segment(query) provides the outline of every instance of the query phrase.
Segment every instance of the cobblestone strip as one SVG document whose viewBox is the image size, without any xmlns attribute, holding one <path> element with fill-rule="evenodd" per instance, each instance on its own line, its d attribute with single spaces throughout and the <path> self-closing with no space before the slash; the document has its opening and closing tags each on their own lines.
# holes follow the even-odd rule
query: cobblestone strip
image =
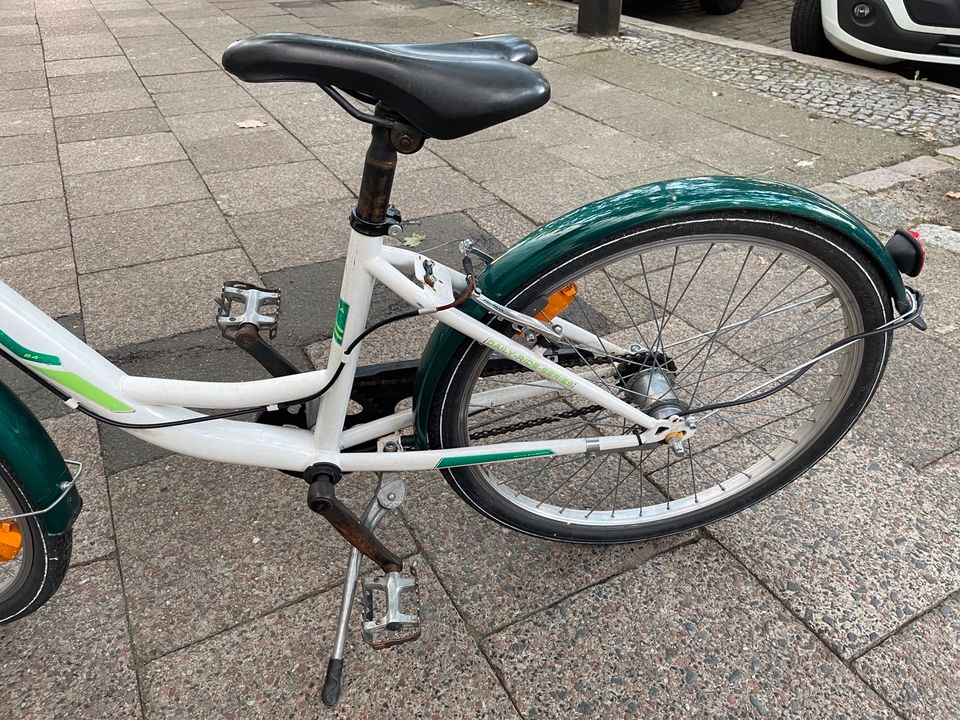
<svg viewBox="0 0 960 720">
<path fill-rule="evenodd" d="M 620 37 L 595 39 L 599 47 L 611 47 L 652 62 L 770 97 L 817 115 L 837 118 L 863 126 L 916 136 L 946 144 L 955 144 L 960 138 L 960 93 L 942 92 L 924 85 L 896 79 L 885 81 L 829 69 L 791 59 L 694 39 L 650 28 L 626 27 Z M 524 0 L 451 0 L 457 4 L 486 14 L 552 30 L 572 32 L 575 26 L 575 11 L 562 6 Z"/>
</svg>

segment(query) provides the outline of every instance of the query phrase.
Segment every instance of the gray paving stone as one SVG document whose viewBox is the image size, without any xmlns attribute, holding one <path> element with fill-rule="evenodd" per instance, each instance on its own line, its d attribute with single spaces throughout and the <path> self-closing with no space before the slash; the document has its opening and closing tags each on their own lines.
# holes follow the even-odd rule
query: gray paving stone
<svg viewBox="0 0 960 720">
<path fill-rule="evenodd" d="M 248 108 L 237 108 L 220 111 L 172 117 L 168 119 L 169 126 L 185 145 L 215 138 L 227 136 L 245 135 L 253 133 L 282 129 L 279 123 L 267 112 L 261 108 L 250 107 Z M 240 128 L 237 123 L 249 124 L 251 120 L 265 123 L 261 126 L 252 128 Z"/>
<path fill-rule="evenodd" d="M 960 357 L 930 333 L 909 332 L 896 338 L 883 381 L 877 393 L 857 427 L 872 444 L 887 448 L 914 465 L 923 465 L 960 447 L 960 387 L 950 382 L 931 382 L 928 373 L 918 373 L 916 368 L 936 368 L 937 377 L 950 378 L 960 373 Z M 926 433 L 921 425 L 909 423 L 897 425 L 898 443 L 889 443 L 890 418 L 905 417 L 922 407 L 926 415 L 937 419 L 938 432 L 934 434 Z"/>
<path fill-rule="evenodd" d="M 188 159 L 176 138 L 171 132 L 162 132 L 142 135 L 133 135 L 61 144 L 59 148 L 61 165 L 64 175 L 75 175 L 170 162 Z"/>
<path fill-rule="evenodd" d="M 205 178 L 214 196 L 224 213 L 229 216 L 297 206 L 312 202 L 321 202 L 349 196 L 349 191 L 325 168 L 318 161 L 305 161 L 248 169 L 208 174 Z"/>
<path fill-rule="evenodd" d="M 587 202 L 604 197 L 613 193 L 615 189 L 612 184 L 578 168 L 570 168 L 561 175 L 553 177 L 550 183 L 541 183 L 530 177 L 509 179 L 487 183 L 486 187 L 500 198 L 527 216 L 538 222 L 546 222 Z"/>
<path fill-rule="evenodd" d="M 143 76 L 215 70 L 217 66 L 195 45 L 182 38 L 162 36 L 149 37 L 121 38 L 121 45 L 129 60 L 139 75 Z"/>
<path fill-rule="evenodd" d="M 898 184 L 913 181 L 913 177 L 905 173 L 897 172 L 887 168 L 879 168 L 860 173 L 841 179 L 840 182 L 852 187 L 870 192 L 886 189 Z"/>
<path fill-rule="evenodd" d="M 889 168 L 892 172 L 897 172 L 917 178 L 926 178 L 943 171 L 952 169 L 953 165 L 930 156 L 920 156 L 894 165 Z"/>
<path fill-rule="evenodd" d="M 0 89 L 7 90 L 14 90 L 35 87 L 42 87 L 46 85 L 46 79 L 42 69 L 34 70 L 14 72 L 6 72 L 0 75 Z"/>
<path fill-rule="evenodd" d="M 816 162 L 817 156 L 802 150 L 786 146 L 741 130 L 731 130 L 675 145 L 677 152 L 703 163 L 717 168 L 725 172 L 732 172 L 744 174 L 762 174 L 778 167 L 796 167 L 798 163 Z"/>
<path fill-rule="evenodd" d="M 307 717 L 319 707 L 321 678 L 326 666 L 326 652 L 332 641 L 334 619 L 339 603 L 339 590 L 333 590 L 295 604 L 205 642 L 148 664 L 145 669 L 145 703 L 152 718 L 180 718 L 183 704 L 201 693 L 204 698 L 197 712 L 236 713 L 246 718 Z M 367 718 L 422 717 L 515 719 L 519 717 L 494 673 L 476 647 L 443 590 L 422 559 L 414 558 L 421 584 L 421 603 L 425 619 L 421 639 L 385 652 L 376 652 L 357 640 L 355 631 L 349 636 L 341 698 L 338 706 L 321 711 L 333 718 Z M 351 620 L 354 629 L 360 621 L 358 608 Z M 223 673 L 218 667 L 230 667 L 233 672 Z"/>
<path fill-rule="evenodd" d="M 135 670 L 128 636 L 121 583 L 115 561 L 107 560 L 69 570 L 61 590 L 39 611 L 5 628 L 0 640 L 3 653 L 0 675 L 6 680 L 0 693 L 0 704 L 21 718 L 56 718 L 68 707 L 71 714 L 89 717 L 125 719 L 141 718 Z"/>
<path fill-rule="evenodd" d="M 58 166 L 56 162 L 42 162 L 29 164 L 0 167 L 0 187 L 5 188 L 0 196 L 0 204 L 15 203 L 63 196 L 63 190 Z"/>
<path fill-rule="evenodd" d="M 46 88 L 28 88 L 26 89 L 0 91 L 0 106 L 8 110 L 14 110 L 48 108 L 50 105 L 49 97 Z"/>
<path fill-rule="evenodd" d="M 75 218 L 200 199 L 209 197 L 206 187 L 190 163 L 185 161 L 74 176 L 66 178 L 68 206 L 71 218 Z"/>
<path fill-rule="evenodd" d="M 112 33 L 116 38 L 137 37 L 159 35 L 178 35 L 179 31 L 176 26 L 161 16 L 126 17 L 105 17 L 106 23 Z"/>
<path fill-rule="evenodd" d="M 754 717 L 772 714 L 785 718 L 804 718 L 823 713 L 831 717 L 854 716 L 861 718 L 895 717 L 878 697 L 757 584 L 743 568 L 712 542 L 700 542 L 662 555 L 609 582 L 593 587 L 484 641 L 483 646 L 504 679 L 518 708 L 527 717 L 551 718 L 584 717 L 685 717 L 696 711 L 707 717 Z M 798 676 L 810 679 L 802 687 L 795 684 Z"/>
<path fill-rule="evenodd" d="M 925 245 L 934 245 L 945 249 L 955 253 L 960 253 L 960 231 L 942 225 L 924 224 L 920 224 L 915 227 Z"/>
<path fill-rule="evenodd" d="M 63 143 L 159 132 L 169 130 L 166 123 L 155 107 L 75 116 L 56 119 L 55 124 L 58 140 Z"/>
<path fill-rule="evenodd" d="M 50 110 L 44 109 L 30 109 L 5 112 L 0 112 L 0 137 L 7 137 L 38 133 L 50 133 L 53 129 Z"/>
<path fill-rule="evenodd" d="M 210 299 L 218 297 L 224 279 L 237 279 L 259 284 L 257 275 L 241 250 L 224 250 L 215 252 L 115 269 L 80 276 L 80 292 L 83 299 L 85 327 L 88 343 L 101 351 L 170 335 L 170 329 L 180 332 L 215 326 L 215 313 Z M 138 313 L 118 312 L 118 308 L 135 308 L 143 305 L 145 288 L 159 288 L 149 296 L 151 312 L 155 320 L 146 322 Z"/>
<path fill-rule="evenodd" d="M 53 318 L 80 312 L 80 306 L 77 294 L 76 274 L 71 247 L 63 247 L 8 257 L 0 260 L 0 277 L 15 290 L 44 312 Z"/>
<path fill-rule="evenodd" d="M 570 166 L 556 156 L 562 153 L 552 154 L 515 138 L 504 138 L 483 143 L 461 142 L 439 142 L 432 145 L 433 151 L 457 170 L 477 182 L 483 183 L 496 180 L 541 174 L 548 176 L 561 173 Z"/>
<path fill-rule="evenodd" d="M 79 272 L 86 273 L 203 253 L 237 246 L 237 241 L 215 203 L 210 200 L 197 201 L 77 219 L 72 222 L 74 248 Z"/>
<path fill-rule="evenodd" d="M 284 127 L 308 147 L 365 139 L 369 142 L 370 132 L 369 127 L 351 119 L 326 94 L 311 93 L 307 94 L 287 94 L 261 98 L 261 103 Z"/>
<path fill-rule="evenodd" d="M 257 107 L 256 101 L 238 85 L 172 92 L 156 93 L 153 97 L 162 114 L 168 117 L 242 107 Z"/>
<path fill-rule="evenodd" d="M 956 146 L 943 148 L 938 149 L 938 153 L 952 158 L 960 160 L 960 145 Z"/>
<path fill-rule="evenodd" d="M 71 35 L 45 38 L 43 43 L 45 60 L 49 62 L 51 61 L 121 55 L 121 50 L 113 36 L 108 32 L 95 34 Z"/>
<path fill-rule="evenodd" d="M 134 87 L 109 90 L 55 96 L 51 97 L 54 118 L 150 107 L 154 106 L 150 97 L 142 88 Z"/>
<path fill-rule="evenodd" d="M 213 138 L 184 145 L 194 164 L 201 173 L 207 173 L 241 169 L 314 159 L 314 155 L 290 134 L 282 131 L 269 131 Z"/>
<path fill-rule="evenodd" d="M 812 187 L 811 190 L 832 200 L 843 205 L 861 197 L 860 193 L 852 189 L 836 183 L 824 183 L 824 184 Z"/>
<path fill-rule="evenodd" d="M 68 246 L 70 242 L 70 235 L 63 199 L 51 199 L 0 206 L 0 256 L 11 256 Z"/>
<path fill-rule="evenodd" d="M 122 89 L 141 88 L 141 81 L 129 66 L 124 70 L 108 72 L 94 72 L 53 77 L 49 79 L 50 95 L 63 95 L 90 92 L 99 92 Z"/>
<path fill-rule="evenodd" d="M 104 73 L 129 71 L 131 67 L 126 57 L 118 55 L 104 57 L 54 61 L 45 64 L 46 75 L 50 78 L 69 75 L 92 73 Z"/>
<path fill-rule="evenodd" d="M 37 133 L 37 134 L 14 136 L 0 138 L 0 166 L 16 165 L 28 163 L 53 162 L 57 161 L 56 144 L 52 133 Z"/>
<path fill-rule="evenodd" d="M 915 211 L 895 205 L 873 196 L 863 196 L 844 203 L 845 207 L 856 216 L 875 226 L 886 231 L 909 225 L 916 216 Z"/>
<path fill-rule="evenodd" d="M 954 481 L 934 483 L 877 445 L 858 429 L 807 474 L 761 504 L 713 526 L 710 531 L 844 659 L 852 658 L 958 586 L 960 579 L 960 547 L 957 543 L 957 506 L 949 498 L 958 491 Z"/>
<path fill-rule="evenodd" d="M 121 564 L 137 656 L 147 660 L 256 617 L 309 594 L 336 586 L 347 557 L 347 547 L 339 535 L 305 507 L 302 481 L 270 470 L 242 469 L 176 456 L 109 477 Z M 397 518 L 388 518 L 381 531 L 382 540 L 404 556 L 413 553 L 413 545 Z M 374 479 L 362 475 L 341 486 L 343 500 L 359 513 Z M 178 553 L 156 553 L 155 548 L 160 541 L 178 547 Z M 190 608 L 204 607 L 200 617 Z"/>
<path fill-rule="evenodd" d="M 142 81 L 147 90 L 153 94 L 164 93 L 177 93 L 215 88 L 237 87 L 237 84 L 227 72 L 217 70 L 203 72 L 181 73 L 144 77 Z"/>
<path fill-rule="evenodd" d="M 64 458 L 83 462 L 83 473 L 76 486 L 83 500 L 83 510 L 73 526 L 73 549 L 71 559 L 71 565 L 84 564 L 113 554 L 116 550 L 113 540 L 113 528 L 103 464 L 101 458 L 96 422 L 75 412 L 67 416 L 47 421 L 43 424 Z"/>
<path fill-rule="evenodd" d="M 495 204 L 467 210 L 467 214 L 485 231 L 494 237 L 506 247 L 510 247 L 524 237 L 535 228 L 536 224 L 509 206 L 503 203 Z"/>
<path fill-rule="evenodd" d="M 0 66 L 10 71 L 27 71 L 43 68 L 43 56 L 40 46 L 36 45 L 30 46 L 6 47 L 0 47 Z"/>
<path fill-rule="evenodd" d="M 602 178 L 610 178 L 634 172 L 639 167 L 646 169 L 670 164 L 681 160 L 682 156 L 669 151 L 662 150 L 656 146 L 624 133 L 596 138 L 585 138 L 579 142 L 549 148 L 547 152 Z"/>
<path fill-rule="evenodd" d="M 447 167 L 437 167 L 398 174 L 395 179 L 393 199 L 395 205 L 400 208 L 405 217 L 416 218 L 461 211 L 467 209 L 491 204 L 497 200 L 491 193 L 462 174 Z"/>
<path fill-rule="evenodd" d="M 924 293 L 925 301 L 923 316 L 928 326 L 927 334 L 944 339 L 947 343 L 960 339 L 960 323 L 957 316 L 957 309 L 960 305 L 960 256 L 954 252 L 942 249 L 943 245 L 931 239 L 934 234 L 921 230 L 921 236 L 925 243 L 926 253 L 925 270 L 918 279 L 911 280 L 911 284 L 916 286 Z M 908 352 L 914 338 L 909 335 L 894 340 L 907 346 Z M 960 251 L 960 233 L 956 240 L 958 251 Z M 908 357 L 907 351 L 901 357 Z"/>
<path fill-rule="evenodd" d="M 340 200 L 239 216 L 231 219 L 230 223 L 257 269 L 261 272 L 335 259 L 344 256 L 349 233 L 347 220 L 353 201 L 345 198 Z"/>
<path fill-rule="evenodd" d="M 438 474 L 423 474 L 406 478 L 411 501 L 402 509 L 408 525 L 470 627 L 480 634 L 486 634 L 545 608 L 580 590 L 639 565 L 658 553 L 692 538 L 692 533 L 654 542 L 615 547 L 578 547 L 521 536 L 480 516 L 450 489 Z"/>
<path fill-rule="evenodd" d="M 928 718 L 932 720 L 947 720 L 960 714 L 959 688 L 956 670 L 960 645 L 960 597 L 955 595 L 858 660 L 855 665 L 856 670 L 862 675 L 907 718 Z M 955 465 L 950 472 L 958 472 Z"/>
<path fill-rule="evenodd" d="M 607 179 L 617 191 L 634 188 L 641 185 L 675 178 L 713 176 L 727 174 L 715 168 L 698 162 L 688 160 L 649 168 L 645 166 L 637 167 L 631 172 Z"/>
</svg>

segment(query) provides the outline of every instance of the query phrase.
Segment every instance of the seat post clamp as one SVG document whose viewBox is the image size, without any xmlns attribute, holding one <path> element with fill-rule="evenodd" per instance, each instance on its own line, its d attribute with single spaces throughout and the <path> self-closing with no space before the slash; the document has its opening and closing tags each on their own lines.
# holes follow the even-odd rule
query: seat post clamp
<svg viewBox="0 0 960 720">
<path fill-rule="evenodd" d="M 415 128 L 403 122 L 395 121 L 390 129 L 390 141 L 396 151 L 403 154 L 413 154 L 420 150 L 423 146 L 426 138 L 425 135 Z"/>
</svg>

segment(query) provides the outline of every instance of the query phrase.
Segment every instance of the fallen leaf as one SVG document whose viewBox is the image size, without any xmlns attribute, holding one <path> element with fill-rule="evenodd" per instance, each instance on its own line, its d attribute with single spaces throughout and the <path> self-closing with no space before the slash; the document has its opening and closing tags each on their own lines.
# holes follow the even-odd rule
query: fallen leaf
<svg viewBox="0 0 960 720">
<path fill-rule="evenodd" d="M 415 247 L 421 244 L 425 238 L 425 236 L 418 233 L 414 233 L 404 238 L 403 245 L 409 247 Z"/>
<path fill-rule="evenodd" d="M 946 193 L 946 197 L 952 199 L 960 199 L 960 191 L 951 191 Z"/>
<path fill-rule="evenodd" d="M 267 123 L 261 120 L 255 119 L 248 119 L 235 122 L 235 125 L 239 128 L 245 129 L 263 127 L 267 125 Z"/>
</svg>

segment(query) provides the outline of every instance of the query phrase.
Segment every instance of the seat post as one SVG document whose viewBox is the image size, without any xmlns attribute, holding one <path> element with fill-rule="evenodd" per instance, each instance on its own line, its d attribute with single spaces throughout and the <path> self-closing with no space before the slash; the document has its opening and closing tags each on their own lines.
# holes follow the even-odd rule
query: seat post
<svg viewBox="0 0 960 720">
<path fill-rule="evenodd" d="M 355 229 L 364 234 L 384 234 L 376 230 L 386 223 L 397 160 L 397 151 L 392 142 L 390 128 L 374 125 L 372 129 L 372 137 L 366 155 L 355 218 L 361 222 L 354 223 Z M 393 119 L 392 114 L 384 110 L 378 105 L 375 112 L 375 116 Z"/>
</svg>

